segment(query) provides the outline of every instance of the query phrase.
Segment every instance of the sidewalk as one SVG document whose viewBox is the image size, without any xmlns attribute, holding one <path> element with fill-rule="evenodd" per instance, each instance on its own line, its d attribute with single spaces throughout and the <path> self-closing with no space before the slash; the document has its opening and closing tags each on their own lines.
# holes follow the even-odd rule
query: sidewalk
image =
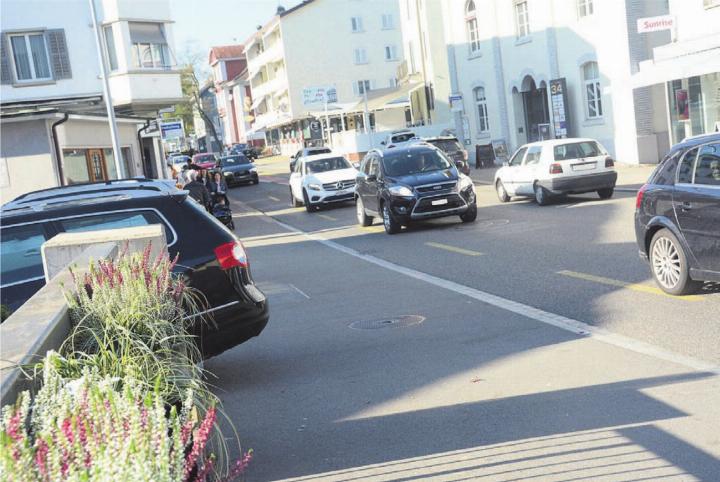
<svg viewBox="0 0 720 482">
<path fill-rule="evenodd" d="M 615 168 L 618 173 L 617 188 L 618 191 L 630 191 L 635 192 L 646 182 L 656 165 L 633 165 L 616 163 Z M 470 175 L 476 185 L 492 185 L 494 181 L 494 175 L 499 167 L 494 168 L 472 169 Z"/>
</svg>

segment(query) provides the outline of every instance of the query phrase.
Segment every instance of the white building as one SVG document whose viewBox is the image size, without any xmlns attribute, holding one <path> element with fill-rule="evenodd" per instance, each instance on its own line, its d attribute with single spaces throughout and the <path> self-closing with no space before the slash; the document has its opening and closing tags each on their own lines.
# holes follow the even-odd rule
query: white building
<svg viewBox="0 0 720 482">
<path fill-rule="evenodd" d="M 2 32 L 0 40 L 2 84 L 0 88 L 1 133 L 0 146 L 0 193 L 4 202 L 28 191 L 73 183 L 118 178 L 107 120 L 91 13 L 88 2 L 73 2 L 4 0 L 0 25 Z M 159 141 L 153 136 L 144 137 L 146 119 L 155 119 L 158 110 L 181 100 L 180 74 L 175 67 L 172 44 L 172 23 L 169 0 L 138 3 L 131 0 L 96 0 L 102 40 L 108 65 L 110 89 L 117 118 L 119 141 L 123 159 L 122 176 L 161 176 L 164 169 Z"/>
<path fill-rule="evenodd" d="M 394 89 L 397 81 L 397 70 L 402 58 L 402 43 L 397 2 L 385 0 L 307 0 L 293 8 L 285 10 L 280 7 L 278 14 L 246 41 L 245 48 L 255 116 L 252 126 L 254 130 L 266 129 L 268 144 L 279 144 L 284 153 L 293 153 L 304 145 L 313 142 L 329 142 L 328 131 L 338 135 L 364 127 L 364 94 L 373 90 Z M 369 122 L 376 130 L 406 126 L 405 112 L 406 102 L 387 102 L 372 106 Z M 337 97 L 330 103 L 326 116 L 324 103 L 304 103 L 303 90 L 315 87 L 333 87 Z M 310 129 L 321 125 L 312 118 L 322 119 L 322 129 Z"/>
<path fill-rule="evenodd" d="M 661 77 L 652 82 L 653 74 L 639 78 L 641 65 L 649 71 L 653 66 L 646 61 L 665 59 L 669 50 L 682 57 L 668 30 L 638 33 L 638 20 L 673 13 L 682 38 L 682 24 L 690 37 L 704 37 L 702 41 L 688 41 L 687 48 L 706 49 L 700 69 L 705 73 L 717 72 L 718 46 L 718 9 L 712 9 L 717 0 L 686 0 L 668 1 L 619 0 L 416 0 L 422 4 L 442 3 L 442 15 L 431 17 L 436 23 L 427 30 L 445 35 L 447 42 L 447 64 L 450 68 L 451 93 L 461 97 L 455 117 L 456 131 L 471 146 L 492 144 L 497 148 L 511 150 L 527 142 L 547 137 L 576 136 L 598 138 L 618 161 L 629 163 L 656 163 L 672 143 L 685 136 L 671 135 L 668 117 L 666 87 Z M 707 131 L 707 122 L 691 132 Z M 435 103 L 447 102 L 445 97 L 439 97 Z"/>
</svg>

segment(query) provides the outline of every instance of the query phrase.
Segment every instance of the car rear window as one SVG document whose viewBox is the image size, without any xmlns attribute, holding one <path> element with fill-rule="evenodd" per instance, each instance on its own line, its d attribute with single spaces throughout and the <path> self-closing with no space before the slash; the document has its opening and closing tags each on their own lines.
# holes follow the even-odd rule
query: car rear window
<svg viewBox="0 0 720 482">
<path fill-rule="evenodd" d="M 175 236 L 172 230 L 162 218 L 155 211 L 143 211 L 133 210 L 133 211 L 98 214 L 62 219 L 57 221 L 60 225 L 61 229 L 66 232 L 82 232 L 142 226 L 154 224 L 161 224 L 165 230 L 165 234 L 168 246 L 172 245 L 175 241 Z"/>
<path fill-rule="evenodd" d="M 241 154 L 225 157 L 220 159 L 220 163 L 223 167 L 227 166 L 231 166 L 245 164 L 250 164 L 251 162 L 247 157 Z"/>
<path fill-rule="evenodd" d="M 12 284 L 44 276 L 41 254 L 41 246 L 46 240 L 45 232 L 41 224 L 32 224 L 23 226 L 5 227 L 0 230 L 1 246 L 0 254 L 2 281 L 3 286 Z"/>
<path fill-rule="evenodd" d="M 605 155 L 602 149 L 595 141 L 583 141 L 581 142 L 563 144 L 554 146 L 554 160 L 559 161 Z"/>
<path fill-rule="evenodd" d="M 347 160 L 342 157 L 337 157 L 331 158 L 310 161 L 306 162 L 307 171 L 310 173 L 318 173 L 336 170 L 347 169 L 351 167 Z"/>
<path fill-rule="evenodd" d="M 430 140 L 429 143 L 442 150 L 447 153 L 453 153 L 462 150 L 462 147 L 457 140 L 451 139 L 443 139 L 439 140 Z"/>
<path fill-rule="evenodd" d="M 395 135 L 391 137 L 391 142 L 396 143 L 400 143 L 408 141 L 416 136 L 412 133 L 405 133 L 403 134 Z"/>
<path fill-rule="evenodd" d="M 330 148 L 312 148 L 307 150 L 309 156 L 310 155 L 315 155 L 319 154 L 330 153 L 332 152 Z"/>
</svg>

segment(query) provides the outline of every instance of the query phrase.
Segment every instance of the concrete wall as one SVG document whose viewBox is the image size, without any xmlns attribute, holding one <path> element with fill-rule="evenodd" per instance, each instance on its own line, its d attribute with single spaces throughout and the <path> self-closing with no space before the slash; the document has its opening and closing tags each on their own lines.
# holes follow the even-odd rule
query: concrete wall
<svg viewBox="0 0 720 482">
<path fill-rule="evenodd" d="M 28 121 L 3 121 L 0 130 L 0 186 L 0 203 L 5 203 L 26 192 L 44 187 L 57 186 L 57 171 L 53 158 L 51 141 L 49 135 L 49 121 L 43 119 Z"/>
</svg>

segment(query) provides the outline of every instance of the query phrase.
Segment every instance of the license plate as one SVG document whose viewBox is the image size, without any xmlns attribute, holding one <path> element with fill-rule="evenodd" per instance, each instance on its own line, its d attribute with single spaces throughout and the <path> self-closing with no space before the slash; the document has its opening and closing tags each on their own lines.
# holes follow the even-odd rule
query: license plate
<svg viewBox="0 0 720 482">
<path fill-rule="evenodd" d="M 589 163 L 575 164 L 571 166 L 573 171 L 575 171 L 594 170 L 596 168 L 596 164 L 596 162 Z"/>
<path fill-rule="evenodd" d="M 449 204 L 447 199 L 439 199 L 437 200 L 430 201 L 433 206 Z"/>
<path fill-rule="evenodd" d="M 342 189 L 344 190 L 339 190 L 337 193 L 337 195 L 342 195 L 349 194 L 351 191 L 348 189 Z"/>
</svg>

